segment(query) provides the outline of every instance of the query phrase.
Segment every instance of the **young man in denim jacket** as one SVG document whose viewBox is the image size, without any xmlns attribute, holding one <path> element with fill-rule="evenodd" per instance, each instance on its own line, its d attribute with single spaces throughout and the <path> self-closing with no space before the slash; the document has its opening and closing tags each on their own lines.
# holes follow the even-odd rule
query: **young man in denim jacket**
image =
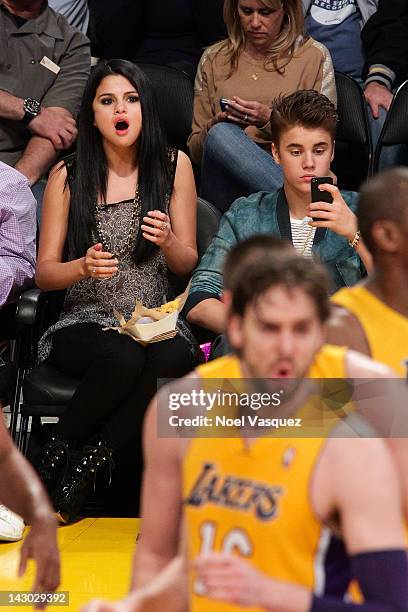
<svg viewBox="0 0 408 612">
<path fill-rule="evenodd" d="M 259 192 L 248 197 L 237 199 L 222 219 L 217 233 L 193 275 L 189 297 L 185 308 L 189 321 L 217 333 L 223 332 L 226 306 L 222 301 L 223 280 L 222 273 L 225 256 L 235 244 L 255 234 L 272 234 L 292 241 L 296 250 L 307 257 L 316 257 L 325 264 L 331 276 L 333 292 L 343 286 L 350 286 L 358 282 L 365 273 L 365 265 L 370 266 L 370 257 L 359 237 L 356 215 L 357 203 L 357 193 L 340 191 L 334 185 L 324 184 L 319 188 L 323 191 L 329 191 L 333 198 L 333 203 L 317 202 L 311 203 L 311 178 L 329 175 L 333 154 L 337 115 L 334 105 L 324 96 L 312 90 L 296 92 L 275 102 L 272 109 L 271 126 L 273 137 L 272 154 L 275 160 L 281 164 L 284 177 L 283 188 L 274 192 Z"/>
</svg>

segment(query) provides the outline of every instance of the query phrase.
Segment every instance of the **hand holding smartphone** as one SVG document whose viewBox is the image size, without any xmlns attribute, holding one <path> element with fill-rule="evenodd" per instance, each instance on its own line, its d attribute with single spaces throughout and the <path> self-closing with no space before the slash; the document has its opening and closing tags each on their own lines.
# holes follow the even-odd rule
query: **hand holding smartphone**
<svg viewBox="0 0 408 612">
<path fill-rule="evenodd" d="M 224 98 L 220 98 L 220 107 L 223 113 L 228 111 L 227 107 L 230 101 L 228 99 Z"/>
<path fill-rule="evenodd" d="M 311 202 L 321 202 L 332 203 L 333 199 L 332 195 L 327 191 L 319 189 L 319 185 L 328 183 L 329 184 L 333 184 L 333 178 L 328 176 L 324 177 L 313 177 L 311 180 Z M 320 219 L 312 217 L 313 221 L 316 221 Z"/>
</svg>

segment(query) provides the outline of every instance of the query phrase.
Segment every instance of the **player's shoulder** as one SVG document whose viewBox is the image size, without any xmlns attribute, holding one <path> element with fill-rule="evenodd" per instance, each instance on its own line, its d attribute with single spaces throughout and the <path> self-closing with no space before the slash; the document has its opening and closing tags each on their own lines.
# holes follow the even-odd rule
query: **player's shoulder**
<svg viewBox="0 0 408 612">
<path fill-rule="evenodd" d="M 347 376 L 353 378 L 378 378 L 389 379 L 398 378 L 398 374 L 390 367 L 356 351 L 352 350 L 347 350 L 345 357 L 345 363 Z"/>
<path fill-rule="evenodd" d="M 332 489 L 336 494 L 342 491 L 348 491 L 366 484 L 368 479 L 379 483 L 391 475 L 394 467 L 390 451 L 385 440 L 373 434 L 368 424 L 365 433 L 361 430 L 353 431 L 354 424 L 343 422 L 338 426 L 337 430 L 327 441 L 323 451 L 320 464 L 322 472 L 326 474 L 328 483 L 330 481 Z M 364 427 L 364 424 L 359 427 Z"/>
<path fill-rule="evenodd" d="M 349 346 L 367 355 L 371 352 L 368 343 L 364 330 L 358 318 L 346 308 L 332 303 L 330 316 L 326 325 L 327 335 L 326 337 L 329 344 L 344 346 Z"/>
</svg>

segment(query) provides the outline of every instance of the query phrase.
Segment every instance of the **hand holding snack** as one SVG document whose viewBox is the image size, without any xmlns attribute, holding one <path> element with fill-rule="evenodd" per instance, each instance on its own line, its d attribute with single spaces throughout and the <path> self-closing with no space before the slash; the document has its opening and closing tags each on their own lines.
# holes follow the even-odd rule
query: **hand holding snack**
<svg viewBox="0 0 408 612">
<path fill-rule="evenodd" d="M 154 211 L 149 211 L 147 216 L 143 217 L 143 224 L 141 227 L 143 237 L 153 243 L 158 245 L 159 247 L 168 246 L 172 240 L 173 236 L 170 219 L 168 215 L 158 210 L 152 210 Z"/>
</svg>

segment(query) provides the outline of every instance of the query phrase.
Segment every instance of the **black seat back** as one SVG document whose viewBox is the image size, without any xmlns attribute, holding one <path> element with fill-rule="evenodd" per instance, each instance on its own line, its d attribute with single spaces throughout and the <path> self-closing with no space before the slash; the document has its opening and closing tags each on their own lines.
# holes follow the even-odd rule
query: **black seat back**
<svg viewBox="0 0 408 612">
<path fill-rule="evenodd" d="M 377 172 L 381 153 L 384 146 L 389 146 L 401 144 L 408 145 L 408 79 L 399 87 L 394 96 L 380 135 L 373 158 L 372 173 Z"/>
<path fill-rule="evenodd" d="M 197 240 L 198 258 L 201 259 L 207 249 L 218 229 L 221 217 L 220 211 L 213 205 L 204 199 L 199 197 L 197 200 Z"/>
<path fill-rule="evenodd" d="M 338 186 L 343 189 L 358 190 L 359 186 L 368 177 L 372 154 L 372 147 L 370 131 L 368 125 L 368 120 L 366 104 L 360 87 L 356 81 L 347 75 L 339 72 L 335 72 L 337 95 L 337 108 L 339 119 L 337 131 L 334 162 L 332 168 L 338 179 Z"/>
</svg>

